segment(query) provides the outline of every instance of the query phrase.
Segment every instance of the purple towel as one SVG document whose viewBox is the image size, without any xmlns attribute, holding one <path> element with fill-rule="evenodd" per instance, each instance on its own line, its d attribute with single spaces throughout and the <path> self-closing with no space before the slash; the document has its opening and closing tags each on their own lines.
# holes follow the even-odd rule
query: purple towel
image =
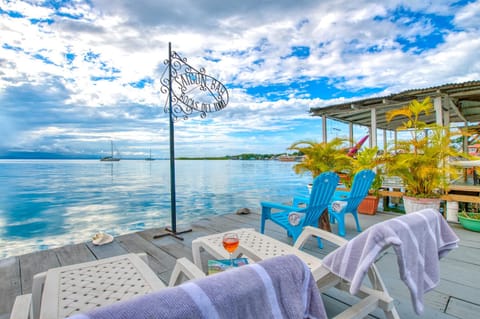
<svg viewBox="0 0 480 319">
<path fill-rule="evenodd" d="M 423 295 L 428 291 L 434 288 L 439 282 L 439 259 L 445 255 L 452 249 L 457 248 L 459 239 L 438 211 L 431 209 L 426 209 L 413 213 L 404 215 L 372 226 L 343 246 L 326 256 L 323 260 L 323 266 L 342 278 L 351 282 L 350 293 L 357 293 L 369 268 L 374 262 L 378 254 L 389 245 L 393 245 L 396 254 L 401 278 L 409 288 L 415 312 L 419 314 L 423 313 Z"/>
<path fill-rule="evenodd" d="M 98 308 L 88 313 L 75 315 L 70 319 L 126 319 L 169 318 L 203 318 L 207 319 L 226 318 L 327 318 L 322 300 L 310 270 L 299 258 L 293 255 L 288 255 L 269 259 L 256 264 L 247 265 L 183 284 L 179 286 L 162 290 L 126 301 Z"/>
</svg>

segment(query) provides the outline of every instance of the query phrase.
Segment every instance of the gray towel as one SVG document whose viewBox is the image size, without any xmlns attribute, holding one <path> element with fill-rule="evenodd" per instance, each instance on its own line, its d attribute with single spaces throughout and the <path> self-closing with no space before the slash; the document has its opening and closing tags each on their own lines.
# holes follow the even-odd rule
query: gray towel
<svg viewBox="0 0 480 319">
<path fill-rule="evenodd" d="M 409 288 L 415 312 L 419 314 L 423 313 L 423 295 L 428 291 L 434 288 L 439 282 L 439 259 L 445 255 L 452 249 L 458 247 L 459 239 L 438 211 L 431 209 L 427 209 L 402 216 L 372 226 L 343 246 L 326 256 L 323 260 L 323 266 L 339 276 L 351 282 L 350 291 L 353 294 L 357 293 L 369 268 L 374 262 L 378 254 L 385 248 L 392 244 L 396 254 L 401 278 Z"/>
<path fill-rule="evenodd" d="M 247 265 L 183 284 L 179 286 L 165 289 L 133 299 L 108 306 L 98 308 L 86 314 L 75 315 L 70 319 L 103 319 L 192 318 L 203 318 L 207 319 L 226 318 L 327 318 L 322 300 L 310 270 L 299 258 L 293 255 L 288 255 L 269 259 L 256 264 Z"/>
</svg>

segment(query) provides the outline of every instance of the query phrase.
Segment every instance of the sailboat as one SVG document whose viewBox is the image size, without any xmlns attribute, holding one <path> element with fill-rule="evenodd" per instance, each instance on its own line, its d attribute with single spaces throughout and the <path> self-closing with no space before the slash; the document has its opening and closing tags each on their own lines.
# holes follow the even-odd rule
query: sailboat
<svg viewBox="0 0 480 319">
<path fill-rule="evenodd" d="M 146 161 L 152 161 L 156 159 L 152 158 L 151 153 L 151 148 L 150 150 L 149 157 L 145 158 Z"/>
<path fill-rule="evenodd" d="M 106 156 L 100 159 L 100 161 L 112 162 L 116 161 L 120 161 L 120 158 L 118 157 L 114 157 L 114 148 L 113 141 L 111 141 L 111 154 L 110 156 Z"/>
</svg>

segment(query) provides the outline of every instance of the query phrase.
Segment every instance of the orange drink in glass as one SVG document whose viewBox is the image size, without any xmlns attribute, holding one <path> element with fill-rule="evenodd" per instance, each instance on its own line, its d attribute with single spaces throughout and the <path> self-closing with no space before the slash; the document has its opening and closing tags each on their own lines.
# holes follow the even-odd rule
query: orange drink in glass
<svg viewBox="0 0 480 319">
<path fill-rule="evenodd" d="M 233 252 L 238 248 L 239 244 L 239 239 L 238 234 L 230 232 L 231 233 L 228 233 L 224 234 L 222 241 L 223 246 L 230 256 L 230 264 L 233 269 Z"/>
</svg>

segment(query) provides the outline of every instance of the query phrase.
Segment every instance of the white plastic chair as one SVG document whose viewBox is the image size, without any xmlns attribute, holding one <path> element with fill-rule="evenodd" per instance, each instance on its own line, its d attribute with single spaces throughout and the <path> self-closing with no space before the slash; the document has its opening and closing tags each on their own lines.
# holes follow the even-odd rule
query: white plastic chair
<svg viewBox="0 0 480 319">
<path fill-rule="evenodd" d="M 234 253 L 249 258 L 253 263 L 278 256 L 293 254 L 300 258 L 310 269 L 321 293 L 333 287 L 349 293 L 349 283 L 323 267 L 322 260 L 301 250 L 306 241 L 313 236 L 340 246 L 348 243 L 346 239 L 337 235 L 308 225 L 299 236 L 293 247 L 266 235 L 257 232 L 253 229 L 242 229 L 232 230 L 240 236 L 240 246 Z M 348 318 L 357 319 L 366 317 L 369 313 L 378 308 L 384 311 L 386 318 L 393 319 L 400 318 L 394 305 L 394 299 L 389 295 L 377 269 L 373 264 L 368 275 L 371 282 L 371 288 L 363 284 L 356 296 L 361 300 L 334 318 L 339 319 L 344 319 Z M 215 258 L 227 258 L 228 254 L 222 246 L 222 233 L 195 238 L 192 242 L 192 251 L 194 263 L 200 268 L 202 264 L 201 250 L 204 250 Z"/>
<path fill-rule="evenodd" d="M 386 317 L 390 319 L 399 319 L 400 317 L 394 305 L 394 299 L 390 296 L 378 270 L 376 266 L 372 265 L 369 270 L 368 276 L 371 286 L 362 285 L 356 296 L 361 300 L 336 316 L 335 319 L 358 319 L 363 318 L 373 311 L 378 308 L 382 309 Z M 350 287 L 349 282 L 336 275 L 322 265 L 315 270 L 316 274 L 317 284 L 320 292 L 324 292 L 333 287 L 343 291 L 349 292 Z M 338 246 L 342 246 L 349 241 L 344 238 L 321 229 L 309 226 L 305 228 L 293 247 L 300 250 L 311 237 L 319 237 Z"/>
<path fill-rule="evenodd" d="M 138 294 L 143 294 L 167 287 L 148 266 L 147 257 L 145 253 L 141 254 L 129 254 L 73 265 L 55 268 L 51 270 L 57 273 L 71 273 L 75 277 L 75 271 L 79 270 L 92 269 L 92 273 L 96 274 L 103 271 L 108 272 L 111 265 L 127 261 L 133 261 L 134 267 L 126 267 L 130 270 L 115 273 L 115 276 L 122 276 L 126 277 L 122 279 L 112 279 L 121 282 L 136 276 L 143 279 L 145 283 L 141 283 L 136 287 L 129 287 L 118 300 L 126 300 Z M 45 291 L 45 284 L 48 279 L 49 273 L 45 272 L 33 276 L 32 293 L 18 296 L 15 301 L 10 317 L 12 319 L 39 319 L 41 307 L 46 307 L 46 309 L 42 309 L 43 317 L 53 318 L 64 317 L 58 309 L 57 300 L 60 299 L 58 286 L 50 291 Z M 188 279 L 200 278 L 205 277 L 205 274 L 186 258 L 181 258 L 176 261 L 168 286 L 175 286 L 184 276 Z M 104 302 L 111 303 L 115 301 L 111 298 L 103 296 L 99 289 L 97 289 L 98 298 L 95 298 L 95 304 L 86 305 L 85 301 L 80 298 L 76 304 L 69 303 L 69 307 L 78 308 L 78 312 L 89 310 L 100 305 L 104 305 Z M 94 276 L 88 286 L 90 286 L 96 282 Z M 85 287 L 83 291 L 88 291 L 91 287 Z M 82 281 L 82 278 L 77 278 L 73 281 Z M 77 284 L 78 290 L 82 289 Z M 111 291 L 105 294 L 111 295 Z"/>
</svg>

